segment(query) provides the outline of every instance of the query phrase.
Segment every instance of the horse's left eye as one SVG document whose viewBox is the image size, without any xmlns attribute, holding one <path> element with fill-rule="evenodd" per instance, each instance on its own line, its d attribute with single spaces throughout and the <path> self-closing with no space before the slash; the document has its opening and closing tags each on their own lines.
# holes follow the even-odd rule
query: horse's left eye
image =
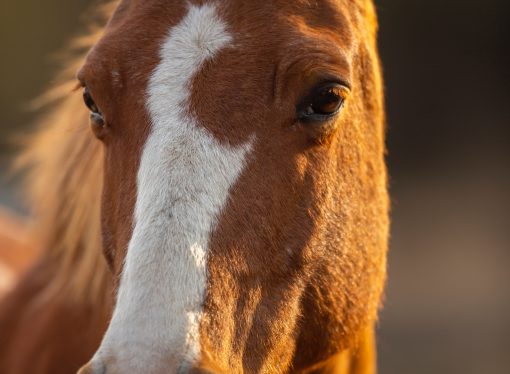
<svg viewBox="0 0 510 374">
<path fill-rule="evenodd" d="M 336 115 L 342 108 L 345 98 L 346 87 L 336 83 L 328 83 L 315 88 L 301 103 L 297 108 L 298 118 L 304 121 L 324 121 Z"/>
<path fill-rule="evenodd" d="M 104 126 L 104 117 L 99 108 L 94 101 L 87 87 L 85 87 L 83 93 L 83 99 L 85 104 L 90 111 L 90 117 L 93 124 L 97 126 Z"/>
<path fill-rule="evenodd" d="M 88 89 L 88 88 L 85 87 L 83 91 L 83 98 L 84 102 L 87 107 L 91 112 L 92 113 L 101 114 L 99 109 L 92 98 L 92 97 Z"/>
</svg>

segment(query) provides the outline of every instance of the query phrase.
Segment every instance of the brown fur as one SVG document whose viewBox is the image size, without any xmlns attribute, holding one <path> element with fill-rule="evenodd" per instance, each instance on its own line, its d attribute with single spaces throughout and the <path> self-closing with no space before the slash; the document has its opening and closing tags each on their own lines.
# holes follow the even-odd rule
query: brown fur
<svg viewBox="0 0 510 374">
<path fill-rule="evenodd" d="M 208 357 L 223 372 L 285 372 L 289 365 L 298 372 L 342 350 L 356 345 L 361 331 L 374 323 L 385 276 L 385 244 L 388 224 L 383 134 L 384 130 L 380 81 L 373 30 L 364 28 L 364 18 L 373 19 L 373 8 L 367 3 L 358 9 L 316 7 L 317 18 L 290 18 L 291 35 L 287 26 L 272 20 L 275 10 L 270 7 L 263 9 L 258 2 L 245 1 L 243 10 L 250 14 L 258 10 L 265 21 L 250 30 L 252 38 L 238 42 L 247 49 L 226 52 L 217 57 L 215 70 L 205 71 L 195 82 L 196 87 L 207 87 L 207 95 L 197 88 L 196 107 L 198 115 L 218 137 L 224 136 L 229 143 L 245 142 L 249 133 L 256 133 L 255 156 L 233 191 L 228 205 L 213 236 L 209 264 L 210 282 L 206 304 L 207 316 L 202 325 L 203 345 Z M 322 146 L 311 146 L 306 129 L 292 123 L 294 104 L 309 85 L 314 72 L 333 70 L 353 83 L 352 93 L 340 118 L 337 133 Z M 265 56 L 275 56 L 280 67 L 291 66 L 293 70 L 282 69 L 280 77 L 287 75 L 287 85 L 283 86 L 283 78 L 276 83 L 276 96 L 262 100 L 273 81 L 260 81 L 261 71 L 269 71 L 274 63 Z M 243 12 L 234 6 L 227 22 L 241 34 L 246 25 Z M 205 99 L 218 97 L 230 104 L 224 114 Z M 282 3 L 277 8 L 285 15 L 294 4 L 296 14 L 302 13 L 302 4 Z M 314 26 L 338 30 L 338 34 L 315 34 Z M 285 43 L 286 36 L 294 40 L 311 40 L 310 44 Z M 224 131 L 226 117 L 235 118 L 228 122 L 234 131 Z M 335 44 L 343 52 L 333 61 Z M 265 39 L 264 33 L 278 36 L 283 40 Z M 222 66 L 241 66 L 233 73 Z M 282 249 L 290 245 L 291 255 Z"/>
<path fill-rule="evenodd" d="M 256 133 L 255 153 L 233 191 L 211 240 L 211 253 L 208 263 L 209 281 L 201 336 L 204 358 L 195 369 L 216 372 L 317 373 L 370 374 L 375 372 L 375 341 L 373 328 L 385 279 L 385 258 L 388 227 L 388 205 L 384 159 L 384 117 L 381 80 L 376 45 L 376 18 L 371 0 L 306 1 L 242 2 L 232 0 L 223 3 L 226 21 L 241 39 L 240 48 L 224 51 L 217 56 L 218 63 L 204 68 L 193 84 L 192 111 L 222 143 L 240 144 Z M 46 255 L 0 307 L 0 372 L 64 373 L 77 369 L 97 348 L 109 316 L 111 279 L 100 251 L 99 197 L 104 180 L 102 218 L 104 251 L 117 276 L 131 235 L 132 214 L 136 193 L 136 172 L 142 147 L 149 129 L 144 104 L 140 99 L 149 75 L 159 61 L 156 52 L 169 26 L 183 17 L 185 6 L 164 7 L 157 0 L 123 2 L 79 73 L 108 118 L 112 118 L 103 147 L 85 129 L 86 113 L 78 93 L 65 97 L 43 124 L 44 128 L 28 148 L 24 163 L 31 165 L 30 184 L 39 215 L 36 232 Z M 337 130 L 319 137 L 294 120 L 294 104 L 313 83 L 318 72 L 333 73 L 352 83 L 351 95 L 337 123 Z M 107 74 L 113 67 L 122 74 L 115 82 Z M 228 107 L 219 106 L 217 98 L 229 103 Z M 130 56 L 125 62 L 117 56 Z M 57 360 L 64 354 L 68 361 Z M 268 41 L 267 33 L 276 37 Z"/>
</svg>

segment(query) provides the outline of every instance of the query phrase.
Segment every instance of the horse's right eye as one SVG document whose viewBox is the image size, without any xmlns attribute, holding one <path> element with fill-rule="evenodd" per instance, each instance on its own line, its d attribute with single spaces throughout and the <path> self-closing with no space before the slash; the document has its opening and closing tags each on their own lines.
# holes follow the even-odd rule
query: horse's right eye
<svg viewBox="0 0 510 374">
<path fill-rule="evenodd" d="M 312 90 L 310 94 L 298 105 L 297 112 L 299 119 L 305 122 L 322 122 L 330 119 L 340 112 L 347 96 L 348 88 L 338 83 L 330 83 L 326 84 L 320 85 Z"/>
</svg>

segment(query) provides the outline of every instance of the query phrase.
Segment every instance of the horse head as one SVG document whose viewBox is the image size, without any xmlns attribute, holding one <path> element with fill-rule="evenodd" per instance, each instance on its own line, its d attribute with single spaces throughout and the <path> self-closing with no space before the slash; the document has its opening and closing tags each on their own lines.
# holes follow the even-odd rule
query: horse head
<svg viewBox="0 0 510 374">
<path fill-rule="evenodd" d="M 100 40 L 91 50 L 78 74 L 93 133 L 104 145 L 104 183 L 102 201 L 103 250 L 116 280 L 116 303 L 111 321 L 98 351 L 80 373 L 255 372 L 283 372 L 305 370 L 358 343 L 362 332 L 374 324 L 385 277 L 388 203 L 384 157 L 384 121 L 382 87 L 376 45 L 376 22 L 372 1 L 359 0 L 191 1 L 125 0 L 116 8 Z"/>
</svg>

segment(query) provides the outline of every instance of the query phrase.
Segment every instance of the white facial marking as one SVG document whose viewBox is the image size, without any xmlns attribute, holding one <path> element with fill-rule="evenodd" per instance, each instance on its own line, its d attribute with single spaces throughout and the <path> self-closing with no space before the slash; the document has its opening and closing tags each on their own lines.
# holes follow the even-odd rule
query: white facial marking
<svg viewBox="0 0 510 374">
<path fill-rule="evenodd" d="M 135 226 L 126 257 L 113 318 L 100 348 L 93 359 L 93 367 L 99 369 L 103 364 L 109 373 L 168 373 L 175 372 L 200 358 L 199 329 L 207 279 L 206 262 L 210 234 L 214 228 L 218 216 L 227 201 L 229 190 L 242 171 L 250 145 L 235 148 L 220 144 L 213 136 L 200 126 L 188 111 L 191 81 L 203 64 L 231 42 L 231 37 L 211 4 L 199 7 L 191 6 L 185 18 L 171 30 L 161 50 L 161 62 L 152 74 L 148 89 L 148 109 L 152 122 L 152 128 L 144 149 L 138 174 L 138 188 L 135 212 Z"/>
</svg>

